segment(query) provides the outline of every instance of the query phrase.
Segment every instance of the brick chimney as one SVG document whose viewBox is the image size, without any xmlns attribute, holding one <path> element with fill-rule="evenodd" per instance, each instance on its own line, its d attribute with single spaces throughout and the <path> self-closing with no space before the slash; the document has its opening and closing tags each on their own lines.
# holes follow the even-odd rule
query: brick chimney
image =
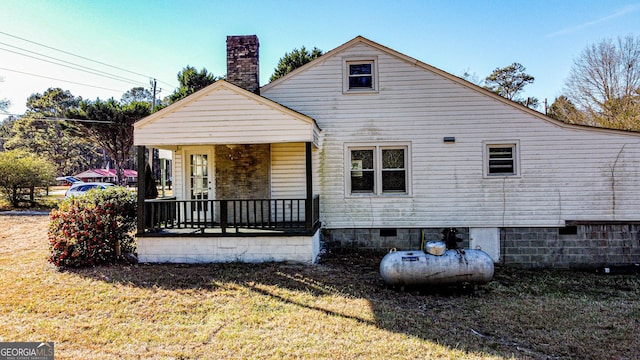
<svg viewBox="0 0 640 360">
<path fill-rule="evenodd" d="M 254 93 L 259 94 L 259 42 L 256 35 L 247 35 L 245 36 L 227 36 L 227 75 L 226 80 L 235 85 Z"/>
</svg>

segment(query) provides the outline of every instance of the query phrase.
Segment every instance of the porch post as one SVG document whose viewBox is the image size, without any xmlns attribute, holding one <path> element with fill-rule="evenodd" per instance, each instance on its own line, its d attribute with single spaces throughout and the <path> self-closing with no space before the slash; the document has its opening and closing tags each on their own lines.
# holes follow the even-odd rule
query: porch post
<svg viewBox="0 0 640 360">
<path fill-rule="evenodd" d="M 306 178 L 306 190 L 305 213 L 305 227 L 307 231 L 311 232 L 313 229 L 313 185 L 312 181 L 313 177 L 312 170 L 312 142 L 306 142 L 305 150 Z"/>
<path fill-rule="evenodd" d="M 138 174 L 137 181 L 137 234 L 143 234 L 145 230 L 145 192 L 146 186 L 145 165 L 146 165 L 145 158 L 145 146 L 137 146 L 137 170 Z"/>
</svg>

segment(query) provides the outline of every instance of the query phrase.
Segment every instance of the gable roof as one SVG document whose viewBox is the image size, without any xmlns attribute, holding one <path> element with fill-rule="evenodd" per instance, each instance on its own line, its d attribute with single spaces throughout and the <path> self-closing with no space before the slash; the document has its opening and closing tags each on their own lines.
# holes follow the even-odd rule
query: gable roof
<svg viewBox="0 0 640 360">
<path fill-rule="evenodd" d="M 571 124 L 560 121 L 508 99 L 459 77 L 392 49 L 361 36 L 356 36 L 355 38 L 329 51 L 323 55 L 262 87 L 261 90 L 268 91 L 270 88 L 275 87 L 300 73 L 325 61 L 330 58 L 335 56 L 352 47 L 363 44 L 376 49 L 390 56 L 438 75 L 467 88 L 471 90 L 482 94 L 506 105 L 510 106 L 534 116 L 537 118 L 562 128 L 569 128 L 607 132 L 621 133 L 634 136 L 640 136 L 640 132 L 604 128 L 585 125 Z"/>
<path fill-rule="evenodd" d="M 159 111 L 140 120 L 134 124 L 134 145 L 180 145 L 252 143 L 297 142 L 315 141 L 320 130 L 314 119 L 284 106 L 276 102 L 243 89 L 224 80 L 219 80 L 205 88 Z"/>
</svg>

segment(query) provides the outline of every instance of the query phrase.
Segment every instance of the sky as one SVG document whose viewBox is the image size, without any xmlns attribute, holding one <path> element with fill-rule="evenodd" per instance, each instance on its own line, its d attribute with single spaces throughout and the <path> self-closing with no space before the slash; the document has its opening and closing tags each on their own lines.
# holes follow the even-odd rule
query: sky
<svg viewBox="0 0 640 360">
<path fill-rule="evenodd" d="M 526 67 L 526 72 L 535 77 L 534 83 L 526 86 L 524 95 L 551 102 L 561 94 L 574 60 L 588 46 L 604 40 L 627 36 L 640 36 L 640 1 L 547 0 L 529 1 L 447 0 L 443 1 L 371 0 L 364 2 L 337 0 L 308 1 L 176 0 L 1 0 L 0 8 L 0 98 L 12 101 L 7 113 L 22 114 L 26 110 L 25 103 L 30 94 L 42 93 L 51 87 L 59 87 L 85 99 L 120 99 L 123 93 L 136 86 L 150 87 L 150 79 L 156 79 L 161 97 L 169 95 L 177 86 L 176 74 L 187 65 L 206 69 L 218 77 L 226 74 L 226 36 L 256 34 L 260 42 L 260 85 L 266 84 L 278 61 L 285 53 L 302 46 L 329 51 L 360 35 L 457 76 L 468 73 L 480 81 L 496 69 L 518 62 Z"/>
</svg>

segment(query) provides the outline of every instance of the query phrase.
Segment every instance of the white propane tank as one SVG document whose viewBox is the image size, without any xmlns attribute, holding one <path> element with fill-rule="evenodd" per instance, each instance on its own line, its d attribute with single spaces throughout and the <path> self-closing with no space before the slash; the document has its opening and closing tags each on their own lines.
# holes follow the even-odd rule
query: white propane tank
<svg viewBox="0 0 640 360">
<path fill-rule="evenodd" d="M 463 249 L 455 250 L 445 250 L 442 255 L 427 254 L 421 250 L 407 251 L 396 251 L 388 253 L 382 260 L 380 264 L 380 273 L 385 283 L 392 286 L 421 285 L 451 285 L 463 283 L 482 284 L 488 283 L 494 275 L 494 263 L 490 256 L 482 250 Z"/>
</svg>

